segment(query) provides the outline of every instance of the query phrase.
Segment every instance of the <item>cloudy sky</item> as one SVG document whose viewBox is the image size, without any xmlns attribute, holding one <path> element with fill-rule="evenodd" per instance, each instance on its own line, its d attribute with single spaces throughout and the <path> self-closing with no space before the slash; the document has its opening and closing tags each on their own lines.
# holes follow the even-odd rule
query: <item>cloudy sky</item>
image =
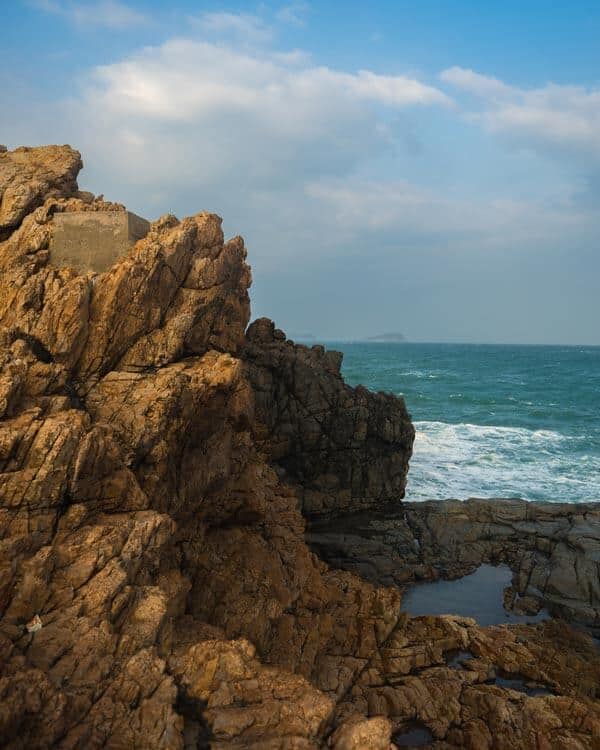
<svg viewBox="0 0 600 750">
<path fill-rule="evenodd" d="M 536 0 L 483 3 L 478 0 L 422 0 L 226 3 L 144 0 L 12 0 L 0 8 L 0 142 L 10 146 L 66 141 L 83 152 L 85 167 L 79 184 L 152 219 L 168 211 L 181 216 L 207 209 L 223 215 L 226 234 L 245 236 L 255 280 L 252 293 L 254 315 L 267 315 L 292 334 L 307 332 L 326 339 L 354 338 L 401 330 L 410 340 L 600 344 L 600 4 L 595 0 Z"/>
</svg>

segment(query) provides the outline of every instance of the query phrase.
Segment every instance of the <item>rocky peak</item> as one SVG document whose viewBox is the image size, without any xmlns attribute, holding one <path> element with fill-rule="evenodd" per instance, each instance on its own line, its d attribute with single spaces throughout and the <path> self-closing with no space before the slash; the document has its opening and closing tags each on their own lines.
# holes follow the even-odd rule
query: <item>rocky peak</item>
<svg viewBox="0 0 600 750">
<path fill-rule="evenodd" d="M 80 153 L 69 146 L 21 147 L 9 152 L 5 147 L 0 148 L 0 239 L 6 239 L 12 231 L 18 228 L 24 217 L 49 198 L 67 198 L 75 195 L 78 189 L 77 176 L 83 165 Z"/>
<path fill-rule="evenodd" d="M 0 688 L 0 734 L 6 747 L 88 747 L 100 744 L 164 748 L 202 747 L 209 736 L 213 747 L 278 747 L 284 736 L 303 747 L 321 747 L 334 717 L 337 703 L 397 621 L 398 596 L 325 569 L 304 545 L 296 473 L 280 480 L 284 457 L 274 445 L 289 424 L 298 442 L 318 426 L 311 415 L 335 402 L 338 415 L 357 411 L 339 373 L 340 356 L 317 348 L 297 347 L 269 322 L 258 321 L 248 329 L 250 272 L 242 238 L 224 239 L 219 216 L 203 213 L 181 220 L 167 215 L 152 223 L 147 233 L 102 273 L 58 262 L 52 251 L 58 216 L 121 213 L 125 207 L 76 191 L 80 155 L 66 146 L 2 152 L 2 223 L 5 239 L 0 245 L 0 632 L 4 666 Z M 319 428 L 324 451 L 314 475 L 339 472 L 325 424 Z M 261 397 L 256 383 L 274 383 L 279 369 L 297 371 Z M 337 437 L 363 447 L 373 438 L 355 431 Z M 308 415 L 286 406 L 310 393 Z M 361 733 L 362 722 L 354 719 L 341 738 Z M 355 494 L 371 497 L 368 478 L 362 477 Z M 383 738 L 392 726 L 382 720 L 376 729 Z M 321 387 L 327 390 L 326 401 L 312 402 Z M 366 392 L 360 396 L 363 413 L 370 408 Z M 330 487 L 328 508 L 335 504 L 336 487 Z"/>
</svg>

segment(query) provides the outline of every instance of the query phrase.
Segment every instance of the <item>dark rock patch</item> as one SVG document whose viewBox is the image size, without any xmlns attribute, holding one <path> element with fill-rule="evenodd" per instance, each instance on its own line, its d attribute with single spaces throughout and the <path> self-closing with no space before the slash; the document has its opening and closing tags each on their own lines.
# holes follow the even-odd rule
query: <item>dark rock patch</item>
<svg viewBox="0 0 600 750">
<path fill-rule="evenodd" d="M 397 732 L 392 737 L 392 741 L 399 747 L 425 747 L 429 745 L 433 742 L 434 738 L 432 733 L 424 724 L 415 721 L 405 725 Z"/>
</svg>

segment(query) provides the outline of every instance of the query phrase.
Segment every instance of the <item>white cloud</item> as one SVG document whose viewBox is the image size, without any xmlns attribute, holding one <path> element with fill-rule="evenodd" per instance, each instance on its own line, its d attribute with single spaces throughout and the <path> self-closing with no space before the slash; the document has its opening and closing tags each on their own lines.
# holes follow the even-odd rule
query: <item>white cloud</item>
<svg viewBox="0 0 600 750">
<path fill-rule="evenodd" d="M 275 14 L 277 19 L 282 22 L 290 25 L 302 27 L 306 25 L 306 16 L 310 10 L 310 6 L 304 2 L 293 2 L 281 7 Z"/>
<path fill-rule="evenodd" d="M 263 44 L 269 42 L 273 37 L 273 29 L 259 17 L 251 14 L 224 12 L 208 12 L 192 19 L 194 26 L 208 37 L 234 37 L 238 42 L 254 44 Z"/>
<path fill-rule="evenodd" d="M 600 164 L 600 89 L 592 89 L 579 86 L 558 85 L 550 83 L 542 87 L 527 89 L 510 86 L 497 79 L 481 75 L 470 70 L 454 67 L 441 73 L 442 80 L 479 97 L 481 101 L 481 108 L 470 114 L 471 119 L 481 123 L 491 132 L 506 136 L 521 145 L 561 158 L 566 154 L 571 158 L 575 157 Z"/>
<path fill-rule="evenodd" d="M 436 88 L 425 85 L 416 80 L 403 76 L 395 76 L 379 75 L 362 69 L 356 75 L 346 74 L 333 74 L 335 78 L 340 84 L 344 84 L 360 98 L 367 100 L 376 101 L 394 107 L 400 107 L 415 104 L 440 104 L 447 105 L 451 104 L 451 99 L 445 94 Z"/>
<path fill-rule="evenodd" d="M 400 243 L 407 237 L 420 237 L 419 243 L 439 239 L 449 247 L 481 250 L 506 247 L 507 243 L 517 247 L 538 244 L 554 243 L 568 232 L 581 232 L 587 229 L 591 217 L 580 211 L 569 201 L 541 201 L 508 199 L 460 198 L 445 195 L 404 182 L 367 181 L 356 179 L 315 180 L 306 187 L 307 195 L 317 200 L 330 215 L 331 223 L 350 234 L 363 233 L 376 237 L 396 236 Z"/>
<path fill-rule="evenodd" d="M 367 158 L 388 149 L 391 143 L 385 115 L 412 106 L 444 106 L 451 100 L 438 89 L 407 77 L 379 75 L 366 70 L 355 73 L 314 66 L 307 56 L 256 50 L 251 51 L 206 41 L 176 38 L 156 47 L 144 49 L 119 62 L 97 68 L 71 112 L 88 142 L 83 144 L 92 157 L 109 142 L 115 171 L 143 179 L 175 180 L 178 184 L 227 185 L 232 180 L 259 187 L 301 182 L 316 174 L 329 175 L 345 174 Z"/>
<path fill-rule="evenodd" d="M 410 237 L 416 247 L 429 243 L 476 250 L 556 242 L 569 234 L 586 234 L 591 222 L 570 200 L 486 198 L 461 199 L 434 189 L 418 188 L 406 182 L 359 178 L 373 157 L 398 154 L 397 119 L 410 107 L 451 108 L 454 102 L 436 87 L 407 76 L 378 74 L 367 70 L 352 72 L 315 65 L 305 53 L 273 51 L 267 44 L 251 48 L 210 40 L 175 38 L 94 70 L 80 98 L 72 104 L 70 119 L 88 164 L 94 164 L 98 185 L 114 184 L 136 196 L 137 206 L 150 214 L 168 209 L 187 212 L 209 207 L 234 220 L 233 229 L 259 240 L 263 257 L 297 252 L 299 245 L 316 255 L 325 248 L 334 255 L 353 245 Z M 476 93 L 484 104 L 478 118 L 507 116 L 520 101 L 521 92 L 494 79 L 455 69 L 442 77 Z M 225 32 L 255 27 L 254 17 L 219 14 L 206 17 L 208 26 Z M 292 235 L 295 239 L 282 248 L 280 238 Z M 559 185 L 554 195 L 565 195 L 564 185 Z M 164 205 L 165 194 L 172 203 Z"/>
<path fill-rule="evenodd" d="M 499 79 L 477 73 L 472 70 L 455 66 L 443 71 L 440 75 L 440 79 L 445 82 L 479 96 L 490 97 L 505 96 L 515 91 Z"/>
<path fill-rule="evenodd" d="M 168 210 L 183 216 L 206 208 L 224 215 L 226 233 L 245 235 L 256 271 L 258 311 L 297 320 L 294 325 L 306 329 L 305 315 L 313 314 L 315 333 L 331 313 L 331 333 L 340 320 L 348 333 L 367 325 L 362 317 L 371 315 L 374 330 L 381 309 L 416 319 L 439 307 L 438 290 L 447 289 L 446 306 L 470 319 L 472 288 L 487 289 L 504 273 L 504 285 L 496 295 L 498 315 L 513 308 L 513 281 L 526 277 L 521 308 L 524 317 L 552 256 L 557 290 L 566 281 L 588 283 L 585 270 L 578 278 L 572 258 L 598 244 L 597 183 L 590 181 L 585 200 L 580 196 L 586 171 L 572 153 L 585 154 L 584 164 L 598 164 L 598 93 L 577 87 L 546 86 L 526 91 L 467 69 L 453 68 L 441 74 L 445 86 L 454 86 L 473 110 L 470 116 L 489 130 L 544 152 L 568 154 L 580 174 L 562 179 L 562 165 L 546 164 L 534 156 L 508 156 L 499 148 L 484 165 L 477 160 L 490 155 L 469 147 L 472 133 L 447 119 L 456 115 L 454 103 L 440 88 L 414 77 L 318 66 L 306 52 L 275 48 L 273 33 L 260 17 L 213 12 L 199 17 L 189 31 L 193 38 L 174 38 L 90 71 L 77 95 L 67 103 L 49 105 L 42 97 L 21 95 L 6 108 L 5 139 L 9 142 L 70 142 L 82 151 L 86 166 L 79 183 L 152 219 Z M 425 146 L 417 155 L 403 146 L 407 136 L 423 124 L 413 109 L 418 108 L 434 121 L 443 107 L 445 119 L 417 131 Z M 542 309 L 542 333 L 560 295 L 538 292 L 537 300 L 550 300 Z M 61 13 L 91 4 L 46 0 L 46 10 Z M 588 300 L 591 311 L 597 310 L 596 290 L 570 298 Z M 410 172 L 429 188 L 391 177 Z M 422 336 L 433 336 L 445 326 L 445 311 L 437 324 Z M 479 319 L 489 304 L 486 292 L 474 317 Z M 298 312 L 288 313 L 293 298 Z M 87 23 L 100 23 L 93 13 Z M 347 301 L 337 310 L 339 296 Z"/>
<path fill-rule="evenodd" d="M 398 108 L 414 105 L 448 104 L 451 100 L 438 89 L 403 76 L 385 76 L 362 70 L 355 74 L 337 71 L 330 68 L 309 66 L 304 58 L 274 54 L 253 54 L 213 44 L 185 39 L 175 39 L 155 48 L 149 48 L 119 63 L 98 67 L 95 78 L 100 87 L 89 93 L 111 109 L 158 119 L 188 121 L 196 117 L 202 118 L 218 109 L 252 112 L 257 116 L 277 115 L 277 122 L 271 122 L 271 128 L 314 129 L 314 119 L 330 118 L 327 110 L 338 105 L 358 107 L 368 101 Z"/>
<path fill-rule="evenodd" d="M 146 23 L 150 20 L 146 15 L 116 0 L 102 0 L 95 2 L 75 2 L 71 0 L 66 0 L 62 2 L 58 0 L 33 0 L 33 5 L 43 11 L 63 16 L 80 27 L 104 27 L 114 29 L 123 29 Z"/>
</svg>

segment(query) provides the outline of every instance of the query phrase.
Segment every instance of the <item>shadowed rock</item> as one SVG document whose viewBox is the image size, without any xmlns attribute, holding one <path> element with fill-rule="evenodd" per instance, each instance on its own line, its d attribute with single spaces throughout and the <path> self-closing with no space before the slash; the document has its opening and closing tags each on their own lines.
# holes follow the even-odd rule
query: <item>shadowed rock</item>
<svg viewBox="0 0 600 750">
<path fill-rule="evenodd" d="M 373 393 L 362 387 L 352 388 L 345 384 L 340 374 L 342 354 L 316 345 L 310 347 L 294 344 L 266 318 L 254 322 L 247 331 L 248 344 L 245 353 L 250 381 L 255 392 L 257 415 L 264 427 L 260 435 L 261 445 L 273 462 L 285 470 L 287 481 L 293 484 L 302 502 L 305 516 L 336 516 L 347 511 L 375 508 L 385 503 L 397 502 L 404 497 L 408 467 L 414 439 L 414 429 L 403 400 L 384 393 Z"/>
</svg>

